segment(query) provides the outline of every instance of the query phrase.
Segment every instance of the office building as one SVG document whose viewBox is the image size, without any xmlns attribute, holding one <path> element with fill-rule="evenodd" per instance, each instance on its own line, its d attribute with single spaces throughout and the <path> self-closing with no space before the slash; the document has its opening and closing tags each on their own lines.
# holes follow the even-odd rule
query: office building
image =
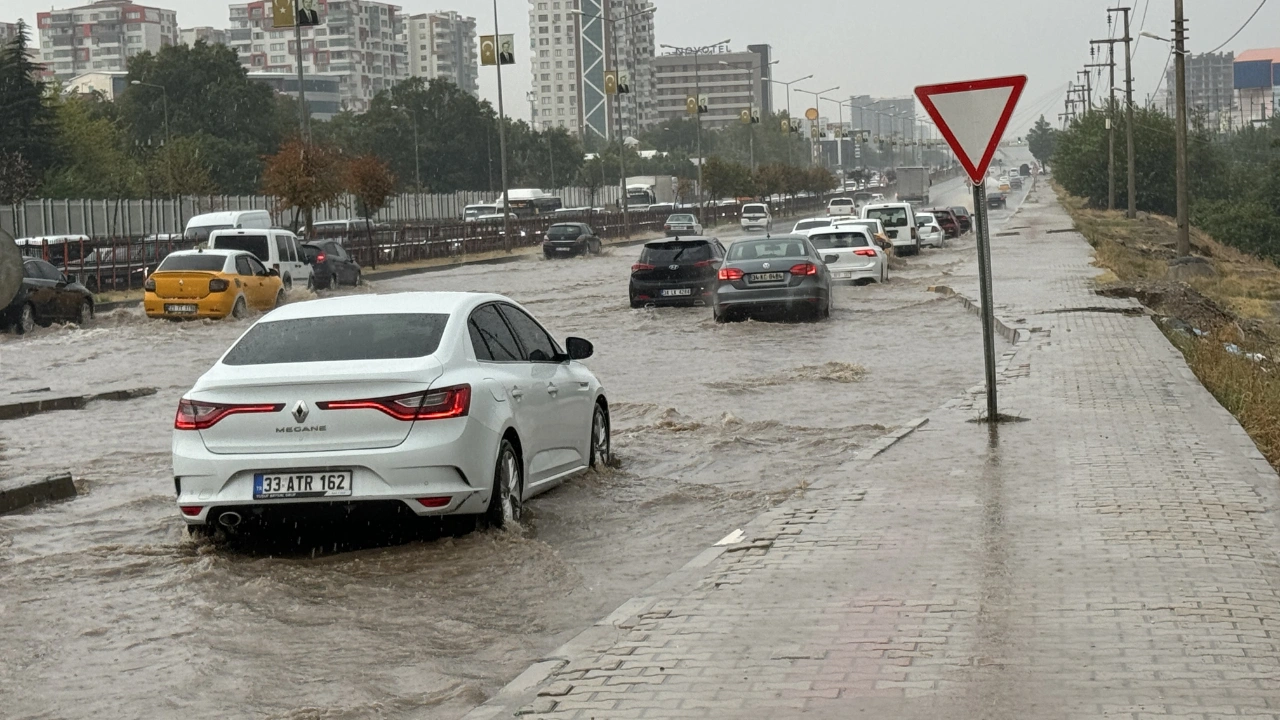
<svg viewBox="0 0 1280 720">
<path fill-rule="evenodd" d="M 176 13 L 170 10 L 133 4 L 127 0 L 102 0 L 95 3 L 71 8 L 37 13 L 39 39 L 40 60 L 56 79 L 64 83 L 79 75 L 92 71 L 125 71 L 128 58 L 145 51 L 156 53 L 163 47 L 177 44 L 179 40 Z"/>
<path fill-rule="evenodd" d="M 303 71 L 306 76 L 338 79 L 342 109 L 360 112 L 367 110 L 373 97 L 410 76 L 404 21 L 398 6 L 365 0 L 319 0 L 320 26 L 302 28 L 302 49 Z M 297 74 L 295 31 L 292 27 L 276 29 L 272 24 L 269 0 L 230 5 L 230 43 L 249 72 Z"/>
<path fill-rule="evenodd" d="M 707 97 L 708 112 L 703 115 L 703 127 L 720 128 L 741 122 L 741 111 L 755 109 L 764 116 L 766 107 L 772 108 L 765 85 L 767 79 L 764 73 L 769 45 L 756 45 L 764 51 L 734 52 L 726 46 L 698 48 L 695 56 L 693 47 L 672 51 L 654 59 L 658 118 L 660 122 L 687 116 L 687 98 L 700 94 Z"/>
<path fill-rule="evenodd" d="M 773 114 L 774 108 L 772 86 L 773 74 L 772 67 L 773 63 L 771 46 L 766 44 L 747 45 L 747 50 L 760 56 L 761 68 L 760 86 L 758 92 L 760 100 L 760 112 L 762 117 L 767 118 Z"/>
<path fill-rule="evenodd" d="M 532 89 L 529 97 L 535 128 L 562 127 L 577 135 L 615 141 L 619 130 L 625 135 L 633 136 L 657 122 L 653 61 L 655 48 L 652 2 L 645 0 L 530 0 L 529 22 L 531 35 L 530 54 Z M 632 92 L 618 96 L 607 96 L 604 85 L 605 71 L 614 70 L 615 56 L 619 73 Z M 602 18 L 617 17 L 617 23 Z M 580 7 L 582 15 L 571 12 Z"/>
<path fill-rule="evenodd" d="M 180 30 L 180 40 L 182 44 L 189 46 L 194 46 L 197 42 L 202 40 L 211 45 L 227 45 L 229 40 L 229 36 L 226 30 L 209 27 L 204 27 L 190 28 Z"/>
<path fill-rule="evenodd" d="M 319 120 L 329 120 L 342 110 L 341 84 L 338 77 L 321 76 L 305 77 L 306 98 L 311 118 Z M 297 99 L 299 83 L 296 74 L 284 73 L 249 72 L 246 76 L 251 80 L 264 84 L 272 88 L 276 93 Z"/>
<path fill-rule="evenodd" d="M 475 96 L 479 95 L 476 19 L 463 16 L 456 12 L 450 11 L 416 15 L 406 19 L 410 77 L 435 78 L 445 79 Z"/>
</svg>

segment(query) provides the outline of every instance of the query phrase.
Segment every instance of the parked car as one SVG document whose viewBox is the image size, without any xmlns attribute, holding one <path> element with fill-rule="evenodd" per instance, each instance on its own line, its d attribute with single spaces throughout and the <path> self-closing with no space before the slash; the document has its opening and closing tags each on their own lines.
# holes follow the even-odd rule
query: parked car
<svg viewBox="0 0 1280 720">
<path fill-rule="evenodd" d="M 664 229 L 666 237 L 697 236 L 701 236 L 703 232 L 703 227 L 694 214 L 671 214 L 664 223 Z"/>
<path fill-rule="evenodd" d="M 327 289 L 343 285 L 358 286 L 361 282 L 362 272 L 360 266 L 337 240 L 327 240 L 313 243 L 302 243 L 301 248 L 307 261 L 312 267 L 315 289 Z"/>
<path fill-rule="evenodd" d="M 139 243 L 96 249 L 80 261 L 67 263 L 62 269 L 68 276 L 77 280 L 92 292 L 140 288 L 156 265 L 173 249 L 183 249 L 186 244 L 183 234 L 163 234 L 150 236 Z"/>
<path fill-rule="evenodd" d="M 555 257 L 566 257 L 574 255 L 602 254 L 602 241 L 591 227 L 584 223 L 560 223 L 551 226 L 547 231 L 543 245 L 544 256 L 548 259 Z"/>
<path fill-rule="evenodd" d="M 0 328 L 7 328 L 16 334 L 24 334 L 33 330 L 36 325 L 47 326 L 56 321 L 68 321 L 83 325 L 93 318 L 95 310 L 93 294 L 81 284 L 68 278 L 52 264 L 36 258 L 24 258 L 23 263 L 23 280 L 18 293 L 6 307 L 0 310 Z"/>
<path fill-rule="evenodd" d="M 949 208 L 938 208 L 934 209 L 929 209 L 925 211 L 934 217 L 935 220 L 945 233 L 946 238 L 958 238 L 962 233 L 960 224 L 958 219 Z"/>
<path fill-rule="evenodd" d="M 800 235 L 786 235 L 771 238 L 739 240 L 730 246 L 726 257 L 717 274 L 717 284 L 713 299 L 713 316 L 716 322 L 725 322 L 763 311 L 780 311 L 790 314 L 802 313 L 816 319 L 829 317 L 832 308 L 831 275 L 824 261 L 807 237 Z"/>
<path fill-rule="evenodd" d="M 368 218 L 354 218 L 345 220 L 323 221 L 313 223 L 311 231 L 306 235 L 306 240 L 314 242 L 321 239 L 350 240 L 363 240 L 371 233 L 377 231 L 378 227 L 374 221 Z"/>
<path fill-rule="evenodd" d="M 251 253 L 268 268 L 277 271 L 287 293 L 295 284 L 311 289 L 315 288 L 311 266 L 306 263 L 297 238 L 291 231 L 277 229 L 255 230 L 222 230 L 211 232 L 207 246 L 211 249 L 239 250 Z"/>
<path fill-rule="evenodd" d="M 932 213 L 921 213 L 916 215 L 916 220 L 920 247 L 929 247 L 940 248 L 944 246 L 946 234 Z"/>
<path fill-rule="evenodd" d="M 885 251 L 889 251 L 893 249 L 893 245 L 888 236 L 881 222 L 875 219 L 849 218 L 838 220 L 832 227 L 863 227 L 871 236 L 873 243 Z"/>
<path fill-rule="evenodd" d="M 772 232 L 773 220 L 769 206 L 763 203 L 750 203 L 742 205 L 740 217 L 740 227 L 744 230 L 749 231 L 755 229 L 762 230 L 767 233 Z"/>
<path fill-rule="evenodd" d="M 214 250 L 199 249 L 171 253 L 144 284 L 144 310 L 149 317 L 170 319 L 244 317 L 250 308 L 263 311 L 274 309 L 284 303 L 286 292 L 278 271 L 267 267 L 252 253 L 239 250 Z"/>
<path fill-rule="evenodd" d="M 961 229 L 962 235 L 972 231 L 972 218 L 968 209 L 962 206 L 956 206 L 949 208 L 957 219 Z"/>
<path fill-rule="evenodd" d="M 815 230 L 808 235 L 810 241 L 826 263 L 833 282 L 886 282 L 888 278 L 888 257 L 885 251 L 877 245 L 866 227 L 841 224 L 831 228 Z"/>
<path fill-rule="evenodd" d="M 856 210 L 854 198 L 838 197 L 829 201 L 828 208 L 828 214 L 832 216 L 847 215 L 854 215 Z"/>
<path fill-rule="evenodd" d="M 879 220 L 884 228 L 897 255 L 906 255 L 919 254 L 920 242 L 914 208 L 910 203 L 879 203 L 865 206 L 862 212 L 862 218 Z"/>
<path fill-rule="evenodd" d="M 504 296 L 470 293 L 406 293 L 334 297 L 286 306 L 258 320 L 180 401 L 174 427 L 172 454 L 179 514 L 195 535 L 220 527 L 232 532 L 248 519 L 338 506 L 371 512 L 387 510 L 419 517 L 457 515 L 505 526 L 519 521 L 526 501 L 588 468 L 608 465 L 611 457 L 609 406 L 602 383 L 581 362 L 594 354 L 590 341 L 568 337 L 563 348 L 531 314 Z"/>
<path fill-rule="evenodd" d="M 1023 181 L 1021 176 L 1014 174 L 1009 177 L 1009 184 L 1012 189 L 1022 189 L 1023 185 Z"/>
<path fill-rule="evenodd" d="M 652 241 L 646 243 L 636 264 L 632 266 L 629 287 L 630 306 L 635 308 L 651 305 L 705 305 L 709 303 L 716 283 L 717 271 L 726 253 L 724 247 L 717 238 L 687 237 Z"/>
<path fill-rule="evenodd" d="M 810 218 L 797 221 L 793 227 L 792 234 L 805 234 L 814 229 L 830 227 L 834 221 L 831 217 L 825 218 Z"/>
</svg>

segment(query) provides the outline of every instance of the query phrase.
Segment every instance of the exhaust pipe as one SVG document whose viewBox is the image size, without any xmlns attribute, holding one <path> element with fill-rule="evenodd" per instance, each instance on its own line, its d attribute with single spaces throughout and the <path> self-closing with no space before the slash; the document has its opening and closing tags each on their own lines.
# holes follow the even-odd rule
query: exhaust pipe
<svg viewBox="0 0 1280 720">
<path fill-rule="evenodd" d="M 236 528 L 242 521 L 242 519 L 239 513 L 233 511 L 229 511 L 221 514 L 218 519 L 219 524 L 228 530 Z"/>
</svg>

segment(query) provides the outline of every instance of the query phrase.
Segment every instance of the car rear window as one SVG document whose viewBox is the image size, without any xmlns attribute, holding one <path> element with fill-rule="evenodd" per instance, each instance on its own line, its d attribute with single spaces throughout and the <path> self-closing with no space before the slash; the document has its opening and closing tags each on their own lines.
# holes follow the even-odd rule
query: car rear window
<svg viewBox="0 0 1280 720">
<path fill-rule="evenodd" d="M 823 227 L 830 227 L 832 223 L 828 220 L 810 220 L 808 221 L 801 221 L 797 223 L 794 229 L 797 231 Z"/>
<path fill-rule="evenodd" d="M 827 233 L 811 236 L 810 240 L 816 249 L 821 250 L 856 247 L 866 247 L 870 246 L 869 238 L 862 232 L 851 232 Z"/>
<path fill-rule="evenodd" d="M 196 254 L 192 255 L 170 255 L 157 267 L 157 272 L 174 271 L 217 272 L 222 271 L 226 263 L 226 257 L 221 255 L 207 254 Z"/>
<path fill-rule="evenodd" d="M 270 262 L 270 255 L 267 236 L 251 235 L 233 235 L 229 236 L 221 236 L 214 239 L 214 247 L 218 249 L 246 251 L 254 255 L 263 262 Z"/>
<path fill-rule="evenodd" d="M 767 210 L 765 206 L 761 205 L 745 205 L 742 209 L 742 213 L 745 214 L 762 215 L 767 214 Z"/>
<path fill-rule="evenodd" d="M 832 205 L 853 205 L 854 203 L 852 199 L 842 198 L 836 198 L 829 203 Z"/>
<path fill-rule="evenodd" d="M 695 219 L 693 215 L 687 214 L 680 214 L 676 215 L 671 215 L 667 220 L 667 224 L 678 223 L 691 224 L 695 223 Z"/>
<path fill-rule="evenodd" d="M 866 213 L 868 219 L 879 220 L 884 227 L 888 228 L 905 227 L 908 223 L 907 213 L 905 208 L 882 208 L 869 210 Z"/>
<path fill-rule="evenodd" d="M 212 232 L 220 230 L 232 229 L 232 225 L 226 224 L 221 225 L 203 226 L 196 226 L 185 229 L 184 240 L 195 242 L 197 244 L 206 242 Z"/>
<path fill-rule="evenodd" d="M 712 256 L 710 244 L 706 242 L 670 242 L 650 245 L 646 245 L 641 255 L 640 262 L 652 265 L 689 264 L 711 260 Z"/>
<path fill-rule="evenodd" d="M 801 240 L 764 240 L 739 242 L 732 245 L 729 251 L 728 260 L 733 261 L 780 258 L 801 258 L 809 256 L 804 244 Z"/>
<path fill-rule="evenodd" d="M 579 227 L 574 225 L 564 225 L 560 226 L 554 226 L 549 229 L 548 236 L 553 238 L 560 237 L 569 237 L 576 238 L 581 235 L 581 231 Z"/>
<path fill-rule="evenodd" d="M 449 314 L 368 314 L 294 319 L 258 323 L 233 347 L 222 361 L 224 365 L 238 366 L 318 362 L 381 360 L 425 357 L 437 351 Z"/>
</svg>

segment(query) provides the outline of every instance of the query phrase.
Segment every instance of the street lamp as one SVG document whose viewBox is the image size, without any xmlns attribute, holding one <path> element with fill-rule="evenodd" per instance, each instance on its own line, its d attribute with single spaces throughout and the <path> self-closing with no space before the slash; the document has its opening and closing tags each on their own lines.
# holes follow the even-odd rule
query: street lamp
<svg viewBox="0 0 1280 720">
<path fill-rule="evenodd" d="M 786 82 L 770 79 L 770 82 L 786 86 L 786 93 L 788 122 L 792 119 L 791 102 L 791 85 L 806 80 L 811 79 L 815 76 L 811 74 L 792 81 Z M 792 144 L 789 137 L 787 144 L 788 152 L 788 164 L 792 164 Z"/>
<path fill-rule="evenodd" d="M 797 89 L 796 92 L 800 92 L 806 94 L 812 94 L 815 98 L 814 105 L 815 111 L 818 105 L 818 96 L 840 89 L 840 86 L 836 86 L 822 91 L 814 92 Z M 811 165 L 812 163 L 812 157 L 814 153 L 815 143 L 811 134 Z M 817 120 L 815 118 L 814 122 L 816 127 Z"/>
<path fill-rule="evenodd" d="M 620 200 L 622 207 L 624 230 L 625 237 L 630 238 L 629 205 L 626 188 L 625 157 L 625 134 L 622 127 L 622 106 L 620 93 L 615 92 L 613 103 L 614 107 L 619 138 L 620 188 Z M 568 14 L 610 22 L 612 26 L 613 40 L 611 47 L 615 77 L 615 90 L 620 89 L 616 87 L 620 82 L 620 70 L 618 56 L 618 22 L 624 21 L 656 12 L 656 7 L 651 7 L 644 10 L 618 18 L 608 18 L 604 16 L 586 13 L 579 9 L 569 10 Z"/>
<path fill-rule="evenodd" d="M 842 101 L 824 97 L 817 99 L 826 101 L 837 104 L 838 110 L 838 122 L 839 134 L 836 139 L 837 141 L 837 162 L 840 167 L 841 175 L 841 190 L 843 191 L 845 182 L 848 178 L 846 157 L 843 151 L 844 145 L 844 133 L 843 110 L 846 103 L 850 103 L 853 101 Z"/>
<path fill-rule="evenodd" d="M 698 191 L 700 203 L 699 219 L 704 221 L 705 213 L 705 207 L 703 179 L 704 175 L 703 170 L 705 162 L 702 150 L 702 135 L 700 77 L 700 47 L 693 47 L 695 87 L 695 114 L 697 125 L 698 182 Z M 731 39 L 725 39 L 706 47 L 716 47 L 730 45 Z M 679 52 L 683 49 L 663 44 L 659 47 Z"/>
<path fill-rule="evenodd" d="M 422 185 L 421 179 L 418 126 L 416 117 L 416 113 L 410 111 L 410 109 L 403 106 L 392 105 L 391 109 L 400 111 L 409 116 L 412 122 L 414 142 L 415 170 L 416 187 L 420 193 Z"/>
<path fill-rule="evenodd" d="M 167 145 L 170 141 L 169 116 L 167 105 L 167 89 L 161 85 L 143 82 L 139 80 L 133 80 L 130 84 L 134 86 L 142 86 L 160 89 L 162 92 L 162 101 L 164 117 L 165 141 Z"/>
</svg>

